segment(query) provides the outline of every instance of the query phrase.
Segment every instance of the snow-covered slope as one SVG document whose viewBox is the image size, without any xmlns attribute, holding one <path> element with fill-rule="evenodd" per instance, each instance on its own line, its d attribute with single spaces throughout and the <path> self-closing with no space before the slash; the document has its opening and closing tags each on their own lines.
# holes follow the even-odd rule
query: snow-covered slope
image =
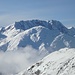
<svg viewBox="0 0 75 75">
<path fill-rule="evenodd" d="M 42 50 L 50 46 L 50 44 L 55 37 L 59 34 L 58 30 L 49 30 L 49 29 L 42 26 L 38 26 L 31 28 L 20 33 L 13 38 L 12 39 L 10 42 L 7 50 L 12 50 L 16 48 L 16 47 L 20 48 L 18 47 L 27 47 L 25 46 L 30 45 L 34 48 L 37 49 Z M 16 39 L 16 40 L 15 41 L 15 39 Z"/>
<path fill-rule="evenodd" d="M 65 48 L 63 49 L 62 49 L 58 51 L 56 51 L 43 58 L 42 60 L 34 64 L 25 71 L 23 71 L 16 75 L 75 75 L 75 49 L 71 49 Z"/>
<path fill-rule="evenodd" d="M 28 21 L 24 21 L 16 22 L 6 27 L 1 28 L 0 31 L 0 50 L 6 51 L 15 50 L 18 48 L 23 47 L 27 47 L 25 46 L 30 45 L 34 48 L 40 50 L 45 50 L 47 49 L 48 51 L 48 48 L 52 48 L 49 50 L 49 52 L 57 50 L 61 48 L 67 47 L 72 48 L 70 47 L 75 48 L 74 41 L 75 43 L 75 30 L 73 28 L 69 29 L 64 26 L 63 24 L 58 21 L 54 20 L 49 21 L 37 20 L 26 20 Z"/>
</svg>

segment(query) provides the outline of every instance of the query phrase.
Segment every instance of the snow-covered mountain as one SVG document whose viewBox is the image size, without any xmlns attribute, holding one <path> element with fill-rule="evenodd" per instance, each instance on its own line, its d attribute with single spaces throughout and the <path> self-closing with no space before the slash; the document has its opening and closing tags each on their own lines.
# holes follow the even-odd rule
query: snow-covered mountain
<svg viewBox="0 0 75 75">
<path fill-rule="evenodd" d="M 65 49 L 61 49 L 58 51 L 56 51 L 43 58 L 42 60 L 34 64 L 26 70 L 21 72 L 18 74 L 15 75 L 75 75 L 75 48 L 73 49 L 63 48 Z"/>
<path fill-rule="evenodd" d="M 3 63 L 5 62 L 7 64 L 7 62 L 5 62 L 5 60 L 7 60 L 8 59 L 8 56 L 11 57 L 11 53 L 13 53 L 14 54 L 13 52 L 18 51 L 21 49 L 21 51 L 25 52 L 25 54 L 29 54 L 29 55 L 27 55 L 29 57 L 27 58 L 27 63 L 30 57 L 34 58 L 35 57 L 36 59 L 38 58 L 36 58 L 38 54 L 39 57 L 40 57 L 40 59 L 43 58 L 43 59 L 30 67 L 27 70 L 25 70 L 19 73 L 18 75 L 74 75 L 75 74 L 75 56 L 74 55 L 75 55 L 75 28 L 74 27 L 70 27 L 70 28 L 65 27 L 61 22 L 55 20 L 50 20 L 50 21 L 43 21 L 43 20 L 27 20 L 27 21 L 19 21 L 19 22 L 16 22 L 6 27 L 2 27 L 2 28 L 0 28 L 0 51 L 4 51 L 4 54 L 3 53 L 1 53 L 3 55 L 1 59 L 5 58 L 3 56 L 7 56 L 7 59 L 4 59 L 4 62 Z M 4 71 L 3 72 L 1 71 L 0 75 L 1 73 L 6 75 Z M 29 50 L 29 51 L 31 51 L 31 52 L 28 52 L 26 53 L 26 51 L 28 51 L 28 49 L 31 49 L 31 50 Z M 19 72 L 20 70 L 17 71 L 12 74 Z M 9 65 L 10 62 L 8 62 L 8 65 L 11 66 Z M 24 57 L 24 60 L 26 56 L 23 56 Z M 9 53 L 9 55 L 7 55 L 7 53 Z M 46 56 L 45 58 L 43 58 L 44 56 Z M 2 65 L 3 68 L 4 64 Z M 42 57 L 40 57 L 40 54 Z M 0 60 L 0 63 L 2 60 Z M 12 64 L 14 64 L 16 66 L 13 62 Z M 6 74 L 9 74 L 10 72 Z M 61 49 L 62 47 L 63 49 Z M 71 50 L 70 48 L 72 48 Z M 25 51 L 25 49 L 27 50 Z M 61 49 L 60 51 L 59 49 Z M 51 52 L 53 52 L 52 54 Z M 34 53 L 36 53 L 35 55 Z M 50 55 L 49 53 L 51 53 Z M 47 54 L 48 56 L 46 56 Z M 16 56 L 14 58 L 16 58 Z M 12 59 L 12 58 L 9 58 Z M 28 47 L 26 48 L 26 47 Z M 67 47 L 65 48 L 65 47 Z M 34 50 L 36 50 L 34 51 Z M 56 51 L 54 52 L 54 51 Z M 10 53 L 10 52 L 12 52 Z M 14 56 L 14 55 L 12 57 Z M 34 55 L 32 56 L 32 55 Z M 36 57 L 35 56 L 36 55 Z M 29 47 L 29 48 L 28 48 Z M 19 50 L 18 49 L 19 49 Z M 23 50 L 24 50 L 24 51 Z M 37 53 L 36 52 L 37 52 Z M 6 54 L 5 54 L 6 53 Z M 20 54 L 20 53 L 19 53 Z M 16 54 L 15 54 L 16 55 Z M 36 55 L 37 54 L 37 55 Z M 48 54 L 49 54 L 49 55 Z M 15 61 L 15 60 L 14 60 Z M 25 61 L 26 61 L 26 60 Z M 17 63 L 16 63 L 17 64 Z M 20 63 L 19 63 L 20 64 Z M 23 65 L 23 64 L 22 64 Z M 11 67 L 10 67 L 11 68 Z M 14 68 L 13 68 L 14 69 Z"/>
<path fill-rule="evenodd" d="M 15 50 L 21 47 L 23 47 L 23 48 L 27 46 L 28 45 L 30 45 L 34 48 L 41 51 L 46 50 L 46 49 L 50 52 L 57 50 L 61 48 L 67 47 L 70 48 L 75 48 L 75 44 L 74 46 L 75 40 L 75 28 L 66 28 L 61 22 L 54 20 L 49 21 L 37 20 L 26 20 L 28 21 L 24 21 L 16 22 L 6 27 L 0 28 L 0 50 L 6 51 Z M 50 50 L 47 49 L 49 48 Z"/>
</svg>

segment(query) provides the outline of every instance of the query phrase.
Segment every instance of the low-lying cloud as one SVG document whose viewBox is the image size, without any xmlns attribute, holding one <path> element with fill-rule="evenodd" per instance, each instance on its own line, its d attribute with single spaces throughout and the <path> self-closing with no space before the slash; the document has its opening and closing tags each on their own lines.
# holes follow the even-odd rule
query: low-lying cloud
<svg viewBox="0 0 75 75">
<path fill-rule="evenodd" d="M 0 55 L 0 75 L 1 73 L 6 75 L 7 74 L 14 74 L 19 72 L 25 69 L 31 65 L 44 57 L 47 53 L 46 52 L 40 53 L 40 51 L 32 48 L 31 46 L 28 46 L 24 48 L 21 48 L 17 50 L 5 52 L 2 52 L 1 50 Z"/>
</svg>

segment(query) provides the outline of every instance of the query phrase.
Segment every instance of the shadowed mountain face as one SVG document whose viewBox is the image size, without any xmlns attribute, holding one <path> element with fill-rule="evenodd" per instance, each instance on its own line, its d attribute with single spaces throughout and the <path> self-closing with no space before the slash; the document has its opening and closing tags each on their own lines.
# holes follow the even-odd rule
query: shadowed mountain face
<svg viewBox="0 0 75 75">
<path fill-rule="evenodd" d="M 48 51 L 49 52 L 51 52 L 59 49 L 62 48 L 66 47 L 70 48 L 72 48 L 70 47 L 75 48 L 75 44 L 74 46 L 75 40 L 75 28 L 69 28 L 71 29 L 66 28 L 63 24 L 58 21 L 54 20 L 49 21 L 37 20 L 29 20 L 25 21 L 15 22 L 15 23 L 10 25 L 6 27 L 1 28 L 0 31 L 0 49 L 4 51 L 8 51 L 12 50 L 16 49 L 15 50 L 21 47 L 23 48 L 27 46 L 28 45 L 30 45 L 34 48 L 38 50 L 42 51 L 47 49 Z M 50 49 L 49 51 L 48 48 Z"/>
</svg>

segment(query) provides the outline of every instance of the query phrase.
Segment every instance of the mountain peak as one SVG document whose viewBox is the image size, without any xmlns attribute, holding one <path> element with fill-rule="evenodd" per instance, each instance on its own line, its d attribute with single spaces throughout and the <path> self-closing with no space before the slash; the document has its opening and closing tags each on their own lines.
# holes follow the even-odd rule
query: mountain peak
<svg viewBox="0 0 75 75">
<path fill-rule="evenodd" d="M 21 29 L 26 30 L 33 27 L 38 26 L 43 26 L 48 28 L 49 23 L 47 21 L 39 20 L 29 20 L 23 21 L 24 20 L 17 22 L 15 22 L 15 28 L 17 29 Z M 51 28 L 50 25 L 49 28 Z"/>
<path fill-rule="evenodd" d="M 68 33 L 68 28 L 65 27 L 60 21 L 54 20 L 47 20 L 49 21 L 40 20 L 34 19 L 36 20 L 25 20 L 27 21 L 22 20 L 18 22 L 16 22 L 6 27 L 1 28 L 0 31 L 3 32 L 7 30 L 11 30 L 15 28 L 17 30 L 18 29 L 22 30 L 26 30 L 36 26 L 42 26 L 47 28 L 51 30 L 57 29 L 58 30 L 63 33 Z"/>
<path fill-rule="evenodd" d="M 43 26 L 51 30 L 54 29 L 58 29 L 59 31 L 67 33 L 67 29 L 61 22 L 54 20 L 45 21 L 43 20 L 29 20 L 25 21 L 21 20 L 23 21 L 15 22 L 15 28 L 18 29 L 26 30 L 33 27 L 38 26 Z"/>
</svg>

